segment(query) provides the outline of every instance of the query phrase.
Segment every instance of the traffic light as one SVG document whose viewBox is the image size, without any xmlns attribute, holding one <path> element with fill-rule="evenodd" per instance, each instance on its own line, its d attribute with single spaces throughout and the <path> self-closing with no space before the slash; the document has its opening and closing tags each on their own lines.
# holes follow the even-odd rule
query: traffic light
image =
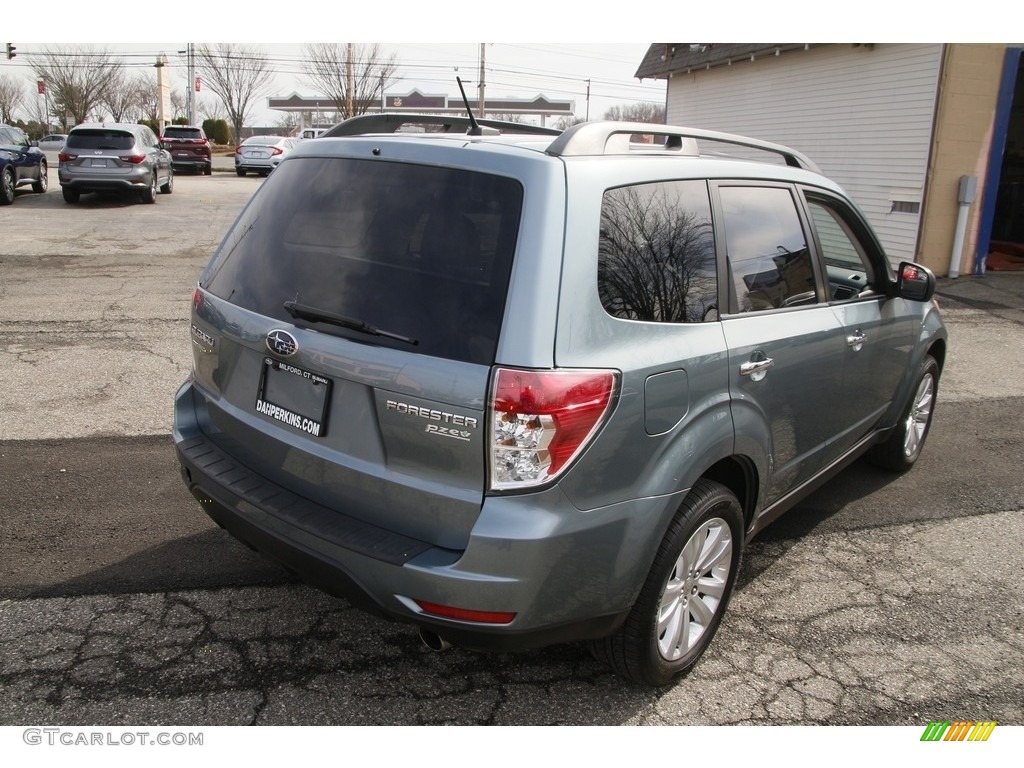
<svg viewBox="0 0 1024 768">
<path fill-rule="evenodd" d="M 7 43 L 6 46 L 7 59 L 9 60 L 13 59 L 16 55 L 16 48 L 11 43 Z"/>
</svg>

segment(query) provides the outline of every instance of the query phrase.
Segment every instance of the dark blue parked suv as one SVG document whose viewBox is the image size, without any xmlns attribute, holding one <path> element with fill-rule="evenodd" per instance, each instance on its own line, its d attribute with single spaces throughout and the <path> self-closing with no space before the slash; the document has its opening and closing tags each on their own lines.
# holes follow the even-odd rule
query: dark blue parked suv
<svg viewBox="0 0 1024 768">
<path fill-rule="evenodd" d="M 30 144 L 28 136 L 18 127 L 0 123 L 0 205 L 9 205 L 14 202 L 16 187 L 24 185 L 31 185 L 34 192 L 45 193 L 48 187 L 48 169 L 45 153 Z"/>
</svg>

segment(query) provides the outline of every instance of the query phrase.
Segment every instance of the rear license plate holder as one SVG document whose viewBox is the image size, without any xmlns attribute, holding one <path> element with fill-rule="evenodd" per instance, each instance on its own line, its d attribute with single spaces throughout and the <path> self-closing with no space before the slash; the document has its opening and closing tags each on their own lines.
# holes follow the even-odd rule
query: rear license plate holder
<svg viewBox="0 0 1024 768">
<path fill-rule="evenodd" d="M 266 356 L 262 363 L 259 387 L 255 404 L 256 411 L 305 434 L 315 437 L 322 437 L 326 434 L 328 409 L 333 382 L 327 377 Z"/>
</svg>

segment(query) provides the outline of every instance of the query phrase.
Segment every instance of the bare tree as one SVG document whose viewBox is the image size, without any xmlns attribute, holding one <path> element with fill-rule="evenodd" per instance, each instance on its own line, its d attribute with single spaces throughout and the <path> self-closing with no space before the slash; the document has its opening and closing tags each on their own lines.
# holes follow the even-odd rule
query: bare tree
<svg viewBox="0 0 1024 768">
<path fill-rule="evenodd" d="M 14 123 L 14 114 L 24 102 L 25 91 L 23 82 L 11 75 L 0 75 L 0 122 L 9 123 Z"/>
<path fill-rule="evenodd" d="M 527 122 L 524 115 L 520 113 L 489 113 L 485 116 L 491 119 L 499 120 L 512 123 L 520 124 L 524 124 Z"/>
<path fill-rule="evenodd" d="M 96 49 L 89 47 L 47 47 L 34 58 L 33 68 L 37 76 L 46 81 L 55 112 L 66 126 L 69 115 L 75 124 L 84 122 L 102 105 L 112 86 L 120 75 L 123 63 L 112 56 L 106 48 Z"/>
<path fill-rule="evenodd" d="M 604 118 L 608 120 L 664 124 L 665 120 L 665 113 L 664 106 L 653 102 L 637 102 L 629 105 L 617 105 L 610 108 L 605 112 Z"/>
<path fill-rule="evenodd" d="M 585 120 L 574 115 L 562 115 L 553 123 L 553 127 L 563 131 L 579 123 L 585 122 Z"/>
<path fill-rule="evenodd" d="M 170 93 L 170 104 L 172 113 L 171 118 L 173 120 L 182 117 L 187 117 L 187 100 L 186 93 L 181 90 L 172 90 Z"/>
<path fill-rule="evenodd" d="M 290 136 L 295 134 L 298 130 L 301 122 L 299 116 L 293 113 L 283 113 L 276 121 L 275 126 L 278 130 L 280 135 Z"/>
<path fill-rule="evenodd" d="M 226 119 L 222 106 L 207 99 L 204 99 L 197 96 L 195 106 L 196 112 L 200 121 L 211 119 Z"/>
<path fill-rule="evenodd" d="M 111 82 L 111 87 L 103 99 L 103 104 L 109 112 L 114 122 L 127 122 L 136 120 L 146 114 L 149 105 L 155 101 L 155 83 L 153 79 L 140 72 L 130 76 L 123 68 Z"/>
<path fill-rule="evenodd" d="M 235 138 L 240 140 L 241 132 L 256 99 L 265 94 L 273 78 L 269 62 L 262 50 L 258 47 L 225 43 L 197 45 L 196 51 L 197 69 L 205 86 L 220 99 L 235 133 Z"/>
<path fill-rule="evenodd" d="M 387 87 L 397 81 L 397 61 L 394 55 L 385 58 L 379 44 L 327 43 L 304 45 L 304 69 L 310 86 L 327 97 L 342 119 L 366 113 L 370 108 L 381 104 L 383 94 Z"/>
</svg>

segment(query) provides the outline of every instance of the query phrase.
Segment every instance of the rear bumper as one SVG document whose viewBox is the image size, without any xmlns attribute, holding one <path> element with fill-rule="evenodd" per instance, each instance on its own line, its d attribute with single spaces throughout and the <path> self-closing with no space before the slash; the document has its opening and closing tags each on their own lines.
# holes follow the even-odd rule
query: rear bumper
<svg viewBox="0 0 1024 768">
<path fill-rule="evenodd" d="M 151 172 L 148 168 L 138 172 L 134 170 L 129 174 L 114 176 L 110 175 L 96 176 L 69 174 L 63 171 L 59 171 L 59 182 L 61 186 L 77 190 L 81 192 L 102 191 L 122 191 L 147 188 L 150 184 Z"/>
<path fill-rule="evenodd" d="M 212 166 L 212 159 L 201 157 L 172 157 L 171 163 L 175 169 L 205 169 Z"/>
<path fill-rule="evenodd" d="M 221 451 L 196 426 L 192 386 L 188 383 L 177 393 L 174 437 L 183 480 L 211 518 L 239 540 L 300 575 L 303 579 L 378 615 L 424 626 L 456 645 L 487 650 L 512 650 L 602 637 L 614 631 L 624 619 L 642 583 L 667 521 L 678 505 L 678 497 L 650 499 L 584 512 L 574 509 L 556 488 L 532 495 L 487 498 L 465 551 L 444 549 L 318 505 L 264 479 Z M 496 625 L 453 620 L 425 614 L 417 608 L 416 600 L 480 611 L 516 613 L 510 624 Z"/>
<path fill-rule="evenodd" d="M 235 162 L 235 168 L 250 171 L 269 171 L 274 169 L 280 164 L 281 159 L 277 158 L 261 160 L 244 160 L 240 162 L 236 157 Z"/>
</svg>

